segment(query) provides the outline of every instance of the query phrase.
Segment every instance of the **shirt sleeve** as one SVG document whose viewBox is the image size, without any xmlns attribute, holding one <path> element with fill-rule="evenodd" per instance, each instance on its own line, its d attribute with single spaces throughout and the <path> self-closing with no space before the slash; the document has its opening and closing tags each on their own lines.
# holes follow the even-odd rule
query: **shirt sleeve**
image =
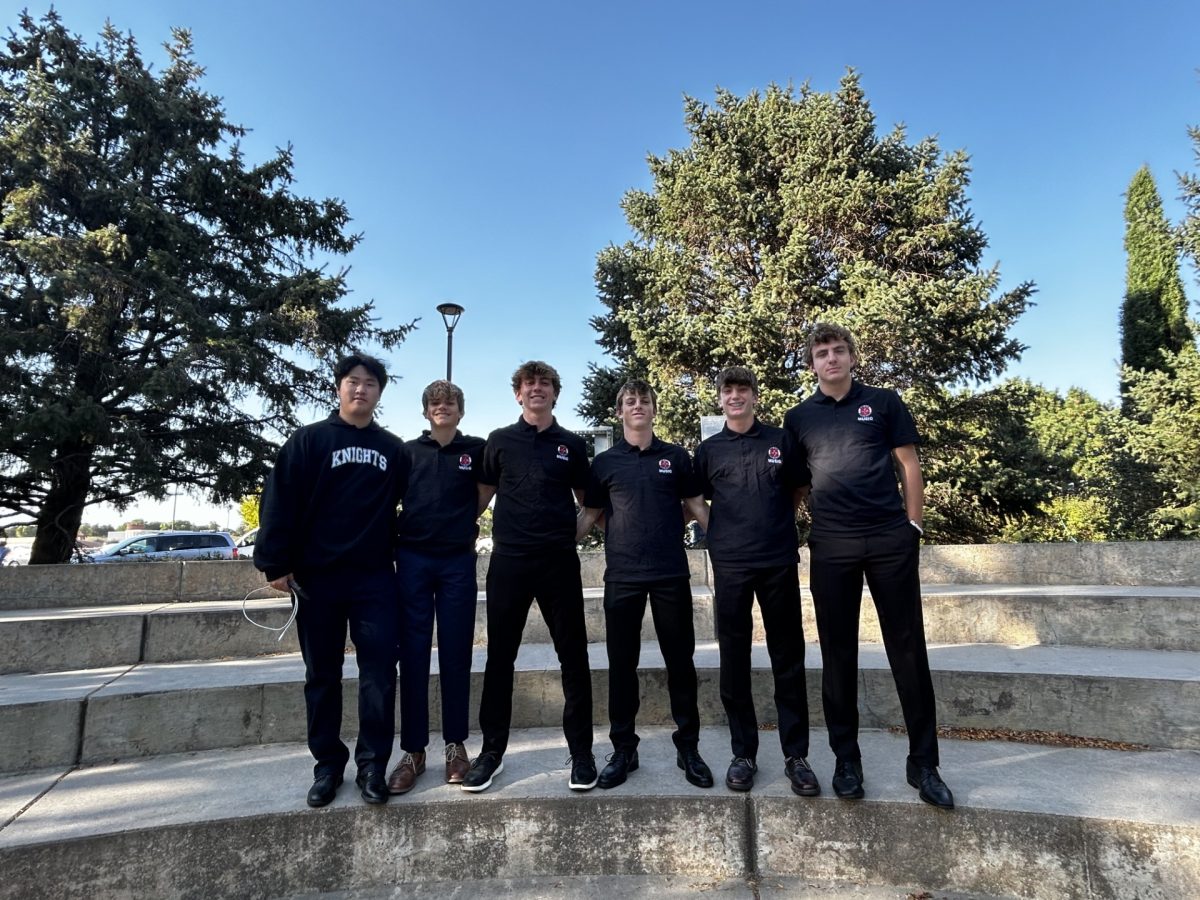
<svg viewBox="0 0 1200 900">
<path fill-rule="evenodd" d="M 593 462 L 589 474 L 585 491 L 584 506 L 593 509 L 606 509 L 609 499 L 607 485 L 603 483 L 599 470 L 602 467 Z"/>
<path fill-rule="evenodd" d="M 499 443 L 494 432 L 487 440 L 483 448 L 482 459 L 479 469 L 478 482 L 487 486 L 495 487 L 499 485 L 500 471 L 500 458 Z"/>
<path fill-rule="evenodd" d="M 302 498 L 300 494 L 304 481 L 304 449 L 300 434 L 293 434 L 277 454 L 275 465 L 269 474 L 260 500 L 260 528 L 255 547 L 254 564 L 270 581 L 293 572 Z"/>
<path fill-rule="evenodd" d="M 785 429 L 783 438 L 784 468 L 785 483 L 792 489 L 811 486 L 811 473 L 807 464 L 807 454 L 798 440 L 790 429 Z"/>
<path fill-rule="evenodd" d="M 693 462 L 693 468 L 695 481 L 694 485 L 698 494 L 702 494 L 708 501 L 713 499 L 713 487 L 709 479 L 707 469 L 708 460 L 706 448 L 703 442 L 695 450 Z"/>
<path fill-rule="evenodd" d="M 889 443 L 892 448 L 920 443 L 920 436 L 917 430 L 914 419 L 898 393 L 891 392 L 893 401 L 891 413 L 888 418 Z"/>
<path fill-rule="evenodd" d="M 680 499 L 686 499 L 703 494 L 704 490 L 697 473 L 695 465 L 685 449 L 677 454 L 679 468 L 677 484 Z"/>
</svg>

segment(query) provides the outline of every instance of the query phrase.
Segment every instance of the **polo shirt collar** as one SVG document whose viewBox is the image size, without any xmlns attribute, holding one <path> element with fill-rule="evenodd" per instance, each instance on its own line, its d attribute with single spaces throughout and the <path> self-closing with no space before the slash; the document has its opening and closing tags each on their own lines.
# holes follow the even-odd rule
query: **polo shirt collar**
<svg viewBox="0 0 1200 900">
<path fill-rule="evenodd" d="M 838 402 L 848 402 L 856 398 L 861 394 L 863 387 L 862 383 L 855 379 L 851 382 L 851 388 L 842 399 L 842 401 L 836 401 L 831 397 L 823 393 L 819 386 L 814 388 L 813 397 L 814 402 L 826 404 L 834 404 Z"/>
<path fill-rule="evenodd" d="M 729 428 L 727 423 L 722 425 L 722 431 L 728 438 L 749 437 L 756 437 L 761 432 L 762 424 L 760 420 L 755 416 L 751 427 L 746 432 L 742 433 L 736 432 Z"/>
<path fill-rule="evenodd" d="M 425 429 L 417 440 L 419 443 L 432 445 L 438 447 L 443 446 L 432 437 L 431 430 Z M 456 429 L 455 435 L 446 447 L 452 446 L 463 438 L 461 431 Z"/>
<path fill-rule="evenodd" d="M 663 447 L 663 441 L 655 434 L 645 451 L 630 443 L 622 436 L 614 446 L 629 453 L 650 453 L 657 452 Z"/>
<path fill-rule="evenodd" d="M 517 427 L 522 430 L 528 432 L 535 432 L 538 430 L 536 425 L 530 423 L 521 415 L 516 422 Z M 552 420 L 549 426 L 543 430 L 548 431 L 554 429 L 557 425 L 557 419 L 552 417 Z"/>
</svg>

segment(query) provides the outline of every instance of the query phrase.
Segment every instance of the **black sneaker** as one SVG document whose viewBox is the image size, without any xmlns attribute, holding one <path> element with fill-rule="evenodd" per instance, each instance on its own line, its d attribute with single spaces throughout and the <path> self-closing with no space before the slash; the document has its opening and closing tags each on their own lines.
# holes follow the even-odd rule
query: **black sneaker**
<svg viewBox="0 0 1200 900">
<path fill-rule="evenodd" d="M 785 767 L 785 772 L 791 784 L 792 791 L 797 795 L 809 797 L 820 795 L 820 786 L 816 776 L 805 758 L 799 757 L 791 757 L 786 760 Z"/>
<path fill-rule="evenodd" d="M 836 796 L 842 799 L 862 799 L 865 793 L 863 786 L 863 772 L 860 760 L 838 759 L 832 781 L 832 785 Z"/>
<path fill-rule="evenodd" d="M 503 770 L 503 760 L 501 754 L 493 751 L 487 751 L 481 753 L 474 761 L 462 781 L 460 786 L 463 791 L 470 792 L 482 792 L 491 786 L 494 776 Z"/>
<path fill-rule="evenodd" d="M 571 765 L 571 772 L 569 782 L 569 789 L 577 791 L 586 791 L 595 787 L 598 781 L 597 769 L 595 763 L 595 756 L 591 753 L 578 753 L 572 755 L 568 761 Z"/>
<path fill-rule="evenodd" d="M 608 763 L 600 774 L 596 785 L 603 789 L 607 789 L 615 787 L 625 782 L 629 773 L 638 769 L 639 765 L 637 750 L 628 751 L 621 749 L 616 749 L 608 758 Z"/>
</svg>

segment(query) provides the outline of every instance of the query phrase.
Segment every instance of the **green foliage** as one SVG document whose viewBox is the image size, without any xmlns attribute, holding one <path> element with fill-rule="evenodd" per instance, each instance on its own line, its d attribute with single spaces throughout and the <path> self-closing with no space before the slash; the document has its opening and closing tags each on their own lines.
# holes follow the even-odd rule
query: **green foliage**
<svg viewBox="0 0 1200 900">
<path fill-rule="evenodd" d="M 1126 369 L 1124 375 L 1128 382 L 1127 395 L 1135 422 L 1131 424 L 1130 446 L 1135 457 L 1155 470 L 1163 495 L 1161 503 L 1153 512 L 1153 523 L 1157 537 L 1200 537 L 1200 351 L 1193 345 L 1177 353 L 1166 353 L 1167 371 L 1137 371 Z"/>
<path fill-rule="evenodd" d="M 226 120 L 219 98 L 203 91 L 188 32 L 177 29 L 166 48 L 168 63 L 155 72 L 144 62 L 134 39 L 106 26 L 96 46 L 87 46 L 52 12 L 37 22 L 25 13 L 0 54 L 0 474 L 0 518 L 36 520 L 39 529 L 30 562 L 66 561 L 86 505 L 108 502 L 122 509 L 139 494 L 160 498 L 176 485 L 196 488 L 215 502 L 234 500 L 259 488 L 275 452 L 269 433 L 291 431 L 301 405 L 331 399 L 330 361 L 349 347 L 372 343 L 394 348 L 412 326 L 376 328 L 371 304 L 344 306 L 345 270 L 329 271 L 324 261 L 348 253 L 360 238 L 345 231 L 350 217 L 340 200 L 299 197 L 291 191 L 293 155 L 289 146 L 258 165 L 248 165 L 237 142 L 246 130 Z"/>
<path fill-rule="evenodd" d="M 1187 320 L 1187 302 L 1179 272 L 1176 241 L 1165 215 L 1161 199 L 1149 168 L 1143 165 L 1133 177 L 1126 196 L 1125 219 L 1125 248 L 1128 256 L 1126 292 L 1121 314 L 1122 364 L 1128 369 L 1164 371 L 1166 367 L 1163 351 L 1178 352 L 1192 342 L 1192 333 Z M 1123 393 L 1128 383 L 1123 381 Z"/>
</svg>

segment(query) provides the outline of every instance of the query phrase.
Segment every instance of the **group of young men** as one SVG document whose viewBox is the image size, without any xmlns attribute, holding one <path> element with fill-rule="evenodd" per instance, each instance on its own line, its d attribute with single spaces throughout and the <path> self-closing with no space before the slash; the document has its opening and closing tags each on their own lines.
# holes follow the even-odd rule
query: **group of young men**
<svg viewBox="0 0 1200 900">
<path fill-rule="evenodd" d="M 742 366 L 723 369 L 715 384 L 725 427 L 700 445 L 694 455 L 655 436 L 656 393 L 643 381 L 628 381 L 615 398 L 623 438 L 589 464 L 584 439 L 558 425 L 552 412 L 562 387 L 556 370 L 537 360 L 518 367 L 511 381 L 521 418 L 483 440 L 462 435 L 463 392 L 445 380 L 427 386 L 421 401 L 431 429 L 406 444 L 380 427 L 373 416 L 388 377 L 381 363 L 364 355 L 347 356 L 334 370 L 340 407 L 328 419 L 301 429 L 284 444 L 264 492 L 254 561 L 272 585 L 297 595 L 310 749 L 316 761 L 308 805 L 329 804 L 341 783 L 350 752 L 341 739 L 341 678 L 347 626 L 359 667 L 359 733 L 354 755 L 362 798 L 372 804 L 409 791 L 425 771 L 429 729 L 428 692 L 433 627 L 437 626 L 446 780 L 472 793 L 486 790 L 503 770 L 511 723 L 514 667 L 530 607 L 537 602 L 560 661 L 571 790 L 617 787 L 637 770 L 640 632 L 648 600 L 666 670 L 677 765 L 689 783 L 707 789 L 715 779 L 700 753 L 692 594 L 683 537 L 685 520 L 695 518 L 708 535 L 720 659 L 720 694 L 730 729 L 732 756 L 724 781 L 730 790 L 751 791 L 758 768 L 759 734 L 751 687 L 752 603 L 759 602 L 771 666 L 784 771 L 795 794 L 817 796 L 821 785 L 808 762 L 809 724 L 798 570 L 797 508 L 806 501 L 811 512 L 810 579 L 822 656 L 822 702 L 836 764 L 831 787 L 844 800 L 864 797 L 857 709 L 858 622 L 864 576 L 875 604 L 910 739 L 905 776 L 926 803 L 952 809 L 954 797 L 939 776 L 934 697 L 925 644 L 918 573 L 924 495 L 913 421 L 898 394 L 854 381 L 857 351 L 852 334 L 839 326 L 819 325 L 808 338 L 808 356 L 819 387 L 775 428 L 758 420 L 756 375 Z M 604 595 L 612 752 L 599 773 L 593 752 L 592 693 L 577 542 L 599 523 L 606 530 Z M 493 548 L 486 581 L 487 659 L 479 711 L 482 752 L 468 761 L 470 663 L 475 619 L 475 522 L 494 497 Z M 397 659 L 401 693 L 400 762 L 386 775 L 394 736 Z"/>
</svg>

